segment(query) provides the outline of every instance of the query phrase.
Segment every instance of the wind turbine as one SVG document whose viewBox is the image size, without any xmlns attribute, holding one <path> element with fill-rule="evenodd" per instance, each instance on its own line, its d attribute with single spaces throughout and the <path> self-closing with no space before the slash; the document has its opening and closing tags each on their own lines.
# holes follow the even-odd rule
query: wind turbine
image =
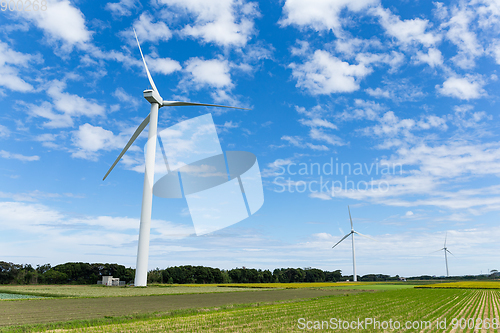
<svg viewBox="0 0 500 333">
<path fill-rule="evenodd" d="M 356 270 L 355 251 L 354 238 L 354 234 L 356 234 L 370 239 L 374 239 L 370 237 L 365 235 L 364 235 L 358 232 L 353 229 L 353 224 L 352 220 L 349 205 L 348 207 L 349 215 L 351 227 L 351 232 L 344 236 L 340 241 L 335 244 L 332 248 L 334 248 L 344 240 L 350 236 L 352 235 L 352 246 L 353 266 L 353 281 L 356 282 L 357 280 Z"/>
<path fill-rule="evenodd" d="M 448 265 L 447 258 L 447 253 L 449 253 L 453 255 L 454 254 L 450 252 L 446 246 L 447 234 L 446 232 L 444 246 L 442 249 L 435 251 L 434 252 L 444 251 L 446 267 L 447 277 L 449 277 Z"/>
<path fill-rule="evenodd" d="M 134 33 L 150 85 L 152 89 L 143 90 L 144 97 L 151 105 L 150 113 L 142 122 L 138 127 L 122 151 L 112 165 L 104 177 L 104 181 L 115 166 L 149 123 L 148 139 L 146 149 L 145 170 L 143 192 L 139 235 L 137 261 L 134 286 L 147 286 L 147 276 L 149 249 L 150 231 L 154 177 L 154 169 L 157 138 L 157 132 L 158 112 L 159 108 L 166 106 L 206 106 L 231 108 L 249 110 L 245 108 L 220 105 L 177 101 L 165 101 L 160 95 L 149 71 L 136 33 L 134 28 Z"/>
</svg>

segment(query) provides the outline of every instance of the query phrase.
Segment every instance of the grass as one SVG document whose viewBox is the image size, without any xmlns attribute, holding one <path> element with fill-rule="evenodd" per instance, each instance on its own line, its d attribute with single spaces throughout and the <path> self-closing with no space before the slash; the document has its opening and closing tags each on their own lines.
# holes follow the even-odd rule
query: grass
<svg viewBox="0 0 500 333">
<path fill-rule="evenodd" d="M 146 288 L 118 287 L 110 287 L 95 285 L 6 285 L 0 286 L 0 293 L 38 296 L 47 297 L 112 297 L 166 295 L 175 294 L 206 293 L 222 292 L 245 291 L 256 289 L 287 289 L 310 288 L 326 288 L 376 290 L 387 290 L 403 288 L 407 288 L 412 285 L 401 283 L 361 282 L 319 282 L 317 283 L 275 283 L 221 284 L 188 284 L 184 285 L 156 284 L 151 285 Z"/>
<path fill-rule="evenodd" d="M 37 332 L 52 329 L 74 332 L 226 332 L 279 332 L 302 331 L 298 327 L 298 318 L 314 321 L 329 321 L 332 317 L 344 320 L 355 320 L 370 317 L 381 321 L 393 319 L 403 323 L 409 320 L 428 321 L 435 325 L 437 318 L 447 319 L 449 329 L 424 329 L 420 332 L 451 332 L 451 319 L 456 318 L 498 318 L 500 311 L 500 291 L 492 288 L 498 288 L 499 282 L 485 281 L 432 284 L 427 289 L 413 288 L 413 283 L 375 283 L 371 282 L 272 284 L 276 288 L 260 289 L 252 287 L 270 287 L 271 284 L 258 284 L 218 285 L 156 285 L 145 288 L 112 288 L 93 286 L 3 286 L 0 290 L 24 293 L 28 290 L 57 296 L 56 298 L 0 301 L 0 332 Z M 254 291 L 250 292 L 212 292 L 214 291 Z M 158 293 L 168 292 L 160 296 L 150 296 Z M 381 291 L 367 294 L 366 290 Z M 456 289 L 460 287 L 473 289 Z"/>
<path fill-rule="evenodd" d="M 498 318 L 500 302 L 500 292 L 493 290 L 422 289 L 403 289 L 378 293 L 363 293 L 346 297 L 324 297 L 310 300 L 272 304 L 259 304 L 237 308 L 213 308 L 193 313 L 178 313 L 165 317 L 155 318 L 151 317 L 145 320 L 133 320 L 126 322 L 77 328 L 68 330 L 58 330 L 58 332 L 190 332 L 297 332 L 304 331 L 299 328 L 299 318 L 321 325 L 325 322 L 329 325 L 331 317 L 348 322 L 373 318 L 381 322 L 391 320 L 405 326 L 406 322 L 423 324 L 427 322 L 431 325 L 426 328 L 408 331 L 433 332 L 453 332 L 453 318 Z M 350 329 L 344 331 L 355 332 L 377 332 L 382 331 L 371 326 L 366 329 Z M 438 321 L 446 320 L 447 327 L 441 330 L 436 327 Z M 402 329 L 384 331 L 404 331 Z M 457 332 L 477 330 L 459 330 Z M 330 325 L 329 329 L 335 332 Z"/>
<path fill-rule="evenodd" d="M 42 327 L 76 327 L 92 325 L 103 322 L 107 323 L 119 321 L 127 321 L 139 318 L 145 318 L 171 315 L 183 310 L 196 308 L 207 309 L 215 307 L 222 308 L 234 305 L 250 303 L 258 304 L 288 300 L 297 300 L 301 299 L 335 295 L 340 296 L 359 293 L 359 291 L 325 290 L 306 289 L 256 290 L 252 292 L 240 292 L 147 296 L 95 298 L 60 298 L 19 301 L 8 301 L 0 302 L 0 326 L 9 331 L 13 330 L 12 326 L 24 325 L 14 330 L 21 331 L 30 327 L 39 327 L 34 331 L 40 331 Z M 65 324 L 54 324 L 71 321 Z"/>
<path fill-rule="evenodd" d="M 466 289 L 500 289 L 500 281 L 463 281 L 459 282 L 443 283 L 418 286 L 417 288 L 443 288 Z"/>
<path fill-rule="evenodd" d="M 0 300 L 4 300 L 19 299 L 23 299 L 38 298 L 39 296 L 28 295 L 18 294 L 12 294 L 0 293 Z"/>
<path fill-rule="evenodd" d="M 366 290 L 383 291 L 392 290 L 407 289 L 416 287 L 416 285 L 408 284 L 367 284 L 365 285 L 353 285 L 339 286 L 325 287 L 321 287 L 321 289 L 328 289 L 349 290 Z"/>
<path fill-rule="evenodd" d="M 392 282 L 386 283 L 388 282 L 314 282 L 310 283 L 304 282 L 306 283 L 249 283 L 227 284 L 219 284 L 218 287 L 250 288 L 281 288 L 285 289 L 308 288 L 330 288 L 353 289 L 360 289 L 367 288 L 373 290 L 378 289 L 383 290 L 387 286 L 387 290 L 393 288 L 397 289 L 402 288 L 412 287 L 417 284 L 406 283 Z M 377 286 L 382 286 L 379 288 L 375 287 Z"/>
<path fill-rule="evenodd" d="M 15 286 L 0 286 L 0 293 L 30 295 L 48 297 L 109 297 L 140 296 L 164 295 L 175 294 L 206 293 L 231 292 L 238 291 L 248 291 L 251 289 L 233 288 L 218 288 L 217 285 L 202 285 L 180 286 L 172 286 L 168 288 L 160 285 L 155 285 L 144 288 L 118 287 L 110 287 L 94 285 L 17 285 Z"/>
</svg>

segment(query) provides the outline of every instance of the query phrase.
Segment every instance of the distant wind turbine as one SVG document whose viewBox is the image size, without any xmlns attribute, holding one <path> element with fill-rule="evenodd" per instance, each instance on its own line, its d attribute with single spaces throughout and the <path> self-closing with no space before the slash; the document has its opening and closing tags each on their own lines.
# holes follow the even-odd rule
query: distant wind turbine
<svg viewBox="0 0 500 333">
<path fill-rule="evenodd" d="M 454 254 L 450 252 L 446 246 L 447 237 L 447 233 L 446 232 L 445 238 L 444 247 L 441 249 L 433 252 L 433 253 L 441 251 L 444 251 L 445 258 L 446 268 L 447 277 L 449 277 L 448 263 L 447 260 L 447 253 L 449 253 L 453 255 Z"/>
<path fill-rule="evenodd" d="M 356 270 L 355 251 L 354 238 L 354 234 L 356 234 L 370 239 L 374 239 L 370 237 L 365 235 L 364 235 L 358 232 L 353 229 L 353 224 L 352 220 L 349 206 L 348 205 L 348 209 L 351 227 L 351 231 L 332 247 L 333 248 L 334 248 L 344 240 L 350 236 L 352 235 L 352 246 L 353 266 L 353 281 L 356 282 L 357 280 Z"/>
<path fill-rule="evenodd" d="M 244 108 L 211 104 L 176 101 L 165 101 L 160 95 L 149 71 L 138 40 L 136 32 L 134 31 L 135 36 L 143 62 L 149 82 L 152 88 L 143 91 L 144 97 L 151 105 L 150 113 L 142 122 L 136 130 L 124 148 L 103 178 L 104 181 L 109 174 L 148 124 L 149 128 L 148 139 L 146 149 L 145 171 L 139 235 L 135 281 L 134 286 L 147 286 L 147 277 L 149 250 L 150 230 L 152 207 L 152 203 L 154 176 L 154 169 L 157 138 L 157 132 L 158 112 L 159 108 L 166 106 L 203 106 L 222 107 L 249 110 Z"/>
</svg>

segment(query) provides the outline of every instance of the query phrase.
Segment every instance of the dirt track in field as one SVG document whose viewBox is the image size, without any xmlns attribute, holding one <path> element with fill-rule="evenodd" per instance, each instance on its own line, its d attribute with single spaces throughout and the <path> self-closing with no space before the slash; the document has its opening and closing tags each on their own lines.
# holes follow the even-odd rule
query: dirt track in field
<svg viewBox="0 0 500 333">
<path fill-rule="evenodd" d="M 106 316 L 121 316 L 144 313 L 165 312 L 181 309 L 213 307 L 235 304 L 266 302 L 305 298 L 311 298 L 330 295 L 341 295 L 348 292 L 343 290 L 286 289 L 288 290 L 270 290 L 246 292 L 175 295 L 123 297 L 66 299 L 44 299 L 13 301 L 0 301 L 0 327 L 5 326 L 29 324 L 37 324 L 66 321 L 102 318 Z"/>
</svg>

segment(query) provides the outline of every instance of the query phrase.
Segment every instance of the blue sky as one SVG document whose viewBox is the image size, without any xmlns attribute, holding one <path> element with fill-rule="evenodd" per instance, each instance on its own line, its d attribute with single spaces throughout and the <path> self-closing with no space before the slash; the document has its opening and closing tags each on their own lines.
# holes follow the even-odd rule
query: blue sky
<svg viewBox="0 0 500 333">
<path fill-rule="evenodd" d="M 225 268 L 315 267 L 352 274 L 350 242 L 331 248 L 349 229 L 347 205 L 351 207 L 355 229 L 376 239 L 356 238 L 357 274 L 445 275 L 443 253 L 430 253 L 443 247 L 446 232 L 448 236 L 450 275 L 475 274 L 499 268 L 500 144 L 497 133 L 499 89 L 497 70 L 500 63 L 500 5 L 492 0 L 451 2 L 352 0 L 288 0 L 284 1 L 184 0 L 97 2 L 48 0 L 46 11 L 1 11 L 0 21 L 0 260 L 22 263 L 113 262 L 135 267 L 143 178 L 145 133 L 103 183 L 103 176 L 149 110 L 149 103 L 141 97 L 148 84 L 133 34 L 135 27 L 154 80 L 164 99 L 235 105 L 253 109 L 248 111 L 200 107 L 160 108 L 159 129 L 211 112 L 224 150 L 250 151 L 257 156 L 264 185 L 264 206 L 248 219 L 208 235 L 196 236 L 185 199 L 154 199 L 149 268 L 191 264 Z"/>
</svg>

